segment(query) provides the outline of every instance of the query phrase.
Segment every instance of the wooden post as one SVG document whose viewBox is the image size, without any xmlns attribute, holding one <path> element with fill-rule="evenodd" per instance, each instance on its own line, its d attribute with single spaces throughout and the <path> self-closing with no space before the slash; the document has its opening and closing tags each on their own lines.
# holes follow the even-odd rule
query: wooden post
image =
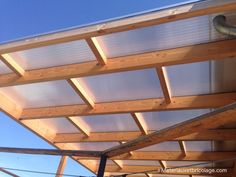
<svg viewBox="0 0 236 177">
<path fill-rule="evenodd" d="M 62 177 L 63 175 L 64 170 L 67 162 L 68 156 L 62 156 L 60 162 L 58 166 L 57 172 L 55 177 Z"/>
</svg>

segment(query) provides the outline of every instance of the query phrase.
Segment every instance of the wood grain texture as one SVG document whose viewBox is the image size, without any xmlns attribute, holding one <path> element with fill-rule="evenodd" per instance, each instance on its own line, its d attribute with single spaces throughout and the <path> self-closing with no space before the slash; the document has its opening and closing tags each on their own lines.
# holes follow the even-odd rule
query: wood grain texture
<svg viewBox="0 0 236 177">
<path fill-rule="evenodd" d="M 166 104 L 164 99 L 148 99 L 144 100 L 124 101 L 104 103 L 96 103 L 96 109 L 91 109 L 86 105 L 73 105 L 53 107 L 23 109 L 21 116 L 22 121 L 23 120 L 46 118 L 64 117 L 71 116 L 84 116 L 93 115 L 110 114 L 127 113 L 136 112 L 159 111 L 175 110 L 192 109 L 201 109 L 218 108 L 225 105 L 235 102 L 236 98 L 236 93 L 226 93 L 222 94 L 201 95 L 195 96 L 173 97 L 171 104 Z"/>
<path fill-rule="evenodd" d="M 234 103 L 221 108 L 220 108 L 215 111 L 209 112 L 211 113 L 204 114 L 195 118 L 191 119 L 161 130 L 138 138 L 121 145 L 114 147 L 104 151 L 104 154 L 108 156 L 108 157 L 112 157 L 126 153 L 130 151 L 136 150 L 139 149 L 152 145 L 156 144 L 173 139 L 186 135 L 193 133 L 215 128 L 224 125 L 228 123 L 235 123 L 236 121 L 236 103 Z"/>
<path fill-rule="evenodd" d="M 139 54 L 114 58 L 108 60 L 105 66 L 98 65 L 96 61 L 87 62 L 83 63 L 60 66 L 48 68 L 37 69 L 33 70 L 25 71 L 24 77 L 20 77 L 15 74 L 6 74 L 0 75 L 0 87 L 9 86 L 41 82 L 74 78 L 104 74 L 134 70 L 144 69 L 151 68 L 181 64 L 191 63 L 196 62 L 214 60 L 221 60 L 227 58 L 231 58 L 236 57 L 236 51 L 234 47 L 236 44 L 236 39 L 232 40 L 228 40 L 196 45 L 178 48 Z"/>
</svg>

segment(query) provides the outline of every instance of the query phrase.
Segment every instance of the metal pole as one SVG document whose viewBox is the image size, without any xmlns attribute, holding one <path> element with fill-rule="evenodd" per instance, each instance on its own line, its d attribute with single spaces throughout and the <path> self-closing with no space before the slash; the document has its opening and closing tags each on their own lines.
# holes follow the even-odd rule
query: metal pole
<svg viewBox="0 0 236 177">
<path fill-rule="evenodd" d="M 106 155 L 102 155 L 100 159 L 99 170 L 98 168 L 98 173 L 97 177 L 104 177 L 105 168 L 106 166 L 107 156 Z"/>
</svg>

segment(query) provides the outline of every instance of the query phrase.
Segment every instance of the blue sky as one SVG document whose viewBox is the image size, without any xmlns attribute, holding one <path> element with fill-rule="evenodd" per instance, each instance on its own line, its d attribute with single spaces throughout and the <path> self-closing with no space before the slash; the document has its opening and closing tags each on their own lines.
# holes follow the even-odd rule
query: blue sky
<svg viewBox="0 0 236 177">
<path fill-rule="evenodd" d="M 112 0 L 34 0 L 0 0 L 1 11 L 0 12 L 0 43 L 7 41 L 48 32 L 85 24 L 117 17 L 148 10 L 186 1 L 187 0 Z M 2 113 L 0 115 L 0 146 L 13 147 L 47 148 L 52 148 L 52 147 L 29 131 L 12 120 Z M 0 166 L 33 170 L 38 170 L 42 171 L 55 172 L 60 158 L 56 156 L 44 156 L 28 155 L 14 154 L 0 153 Z M 73 160 L 69 160 L 67 167 L 66 165 L 65 173 L 69 174 L 84 175 L 92 175 L 91 173 L 81 167 L 75 162 Z M 46 177 L 51 175 L 33 175 L 29 173 L 15 172 L 17 174 L 23 177 L 28 177 L 32 176 L 39 177 Z M 1 177 L 8 176 L 0 173 Z"/>
</svg>

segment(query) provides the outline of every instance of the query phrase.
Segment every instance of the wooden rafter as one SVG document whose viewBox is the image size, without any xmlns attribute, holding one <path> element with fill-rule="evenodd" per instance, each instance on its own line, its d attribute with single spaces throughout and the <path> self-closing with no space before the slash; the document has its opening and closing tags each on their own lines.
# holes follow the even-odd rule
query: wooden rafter
<svg viewBox="0 0 236 177">
<path fill-rule="evenodd" d="M 185 157 L 187 153 L 185 142 L 183 141 L 178 141 L 181 151 L 182 152 Z"/>
<path fill-rule="evenodd" d="M 119 160 L 112 160 L 121 170 L 123 167 L 123 162 Z"/>
<path fill-rule="evenodd" d="M 6 54 L 4 54 L 0 56 L 0 60 L 6 64 L 14 73 L 21 77 L 24 76 L 25 71 L 24 70 L 11 56 L 12 55 Z"/>
<path fill-rule="evenodd" d="M 160 167 L 161 165 L 162 169 L 166 169 L 167 168 L 167 164 L 166 161 L 160 160 L 159 159 Z"/>
<path fill-rule="evenodd" d="M 133 154 L 132 150 L 131 152 L 130 150 L 128 153 L 129 156 L 132 156 Z M 118 143 L 123 144 L 126 142 L 121 141 Z M 114 140 L 113 142 L 115 142 Z M 114 133 L 114 132 L 113 131 L 113 133 Z"/>
<path fill-rule="evenodd" d="M 191 4 L 183 5 L 179 7 L 175 7 L 171 9 L 167 9 L 155 12 L 129 18 L 126 18 L 97 25 L 94 25 L 72 30 L 60 32 L 55 33 L 46 35 L 14 42 L 9 43 L 11 44 L 0 45 L 0 54 L 8 53 L 23 50 L 45 46 L 55 44 L 67 42 L 82 39 L 99 36 L 112 33 L 130 30 L 146 27 L 179 20 L 199 16 L 210 14 L 236 10 L 236 4 L 234 0 L 209 0 L 211 1 L 202 2 Z"/>
<path fill-rule="evenodd" d="M 61 117 L 74 116 L 83 116 L 105 114 L 111 114 L 126 113 L 135 112 L 158 111 L 176 110 L 191 109 L 202 109 L 217 108 L 234 102 L 236 98 L 236 93 L 226 93 L 222 94 L 216 94 L 204 95 L 192 96 L 176 97 L 172 97 L 173 102 L 169 104 L 165 104 L 163 99 L 150 99 L 142 100 L 126 101 L 106 103 L 96 103 L 96 109 L 88 109 L 87 105 L 75 105 L 52 107 L 38 108 L 34 108 L 24 109 L 21 116 L 22 120 L 30 119 L 49 118 Z"/>
<path fill-rule="evenodd" d="M 96 38 L 94 37 L 90 38 L 87 38 L 86 41 L 90 48 L 94 54 L 99 63 L 99 64 L 104 65 L 106 64 L 107 60 L 106 56 L 98 42 Z"/>
<path fill-rule="evenodd" d="M 82 77 L 116 72 L 120 72 L 134 70 L 150 68 L 173 65 L 180 64 L 222 59 L 236 57 L 236 52 L 234 47 L 236 44 L 236 39 L 232 40 L 228 40 L 190 46 L 147 53 L 128 56 L 120 57 L 107 60 L 106 67 L 99 65 L 94 61 L 83 63 L 61 66 L 25 71 L 24 77 L 19 77 L 14 74 L 4 74 L 0 76 L 0 86 L 9 86 L 39 82 Z"/>
<path fill-rule="evenodd" d="M 141 136 L 141 132 L 139 131 L 135 131 L 137 132 L 95 132 L 97 133 L 91 132 L 89 137 L 88 138 L 84 138 L 84 134 L 80 133 L 60 133 L 56 135 L 53 141 L 53 142 L 58 143 L 68 143 L 89 142 L 116 142 L 129 141 L 133 139 L 137 138 Z M 215 130 L 209 130 L 201 132 L 195 133 L 181 137 L 175 139 L 170 141 L 207 141 L 211 140 L 220 141 L 235 140 L 236 138 L 236 130 L 234 129 L 219 129 Z M 149 134 L 155 132 L 153 131 L 148 131 Z"/>
<path fill-rule="evenodd" d="M 147 135 L 148 134 L 146 124 L 144 121 L 144 120 L 141 114 L 139 113 L 131 113 L 131 115 L 135 122 L 142 134 Z"/>
<path fill-rule="evenodd" d="M 113 157 L 110 159 L 115 160 L 139 160 L 150 161 L 148 160 L 155 161 L 214 161 L 232 158 L 232 157 L 236 157 L 236 152 L 216 152 L 218 151 L 213 152 L 189 151 L 187 155 L 185 157 L 181 152 L 177 151 L 133 151 L 131 156 L 127 154 L 122 155 Z M 94 159 L 98 159 L 97 157 L 91 158 L 93 157 L 82 157 L 79 159 L 89 159 L 93 160 Z"/>
<path fill-rule="evenodd" d="M 63 177 L 63 173 L 67 162 L 68 156 L 62 156 L 59 163 L 57 171 L 56 177 Z"/>
<path fill-rule="evenodd" d="M 67 81 L 75 91 L 82 99 L 86 104 L 92 108 L 94 108 L 95 105 L 94 102 L 88 94 L 81 85 L 77 79 L 73 78 L 74 79 L 68 79 Z"/>
<path fill-rule="evenodd" d="M 159 67 L 157 68 L 156 69 L 157 73 L 160 83 L 163 93 L 166 103 L 171 103 L 171 95 L 169 83 L 165 68 L 163 67 Z"/>
<path fill-rule="evenodd" d="M 76 117 L 66 117 L 68 121 L 70 121 L 72 125 L 74 125 L 84 136 L 89 137 L 90 135 L 90 131 L 86 129 L 86 128 L 83 122 L 79 121 Z"/>
<path fill-rule="evenodd" d="M 178 124 L 172 126 L 159 131 L 157 131 L 151 134 L 143 136 L 133 140 L 126 143 L 109 149 L 104 151 L 104 154 L 108 156 L 108 157 L 112 157 L 126 153 L 130 151 L 131 151 L 143 148 L 151 145 L 156 144 L 173 139 L 186 135 L 193 133 L 215 128 L 226 124 L 227 123 L 232 123 L 236 122 L 236 103 L 233 104 L 220 108 L 215 111 L 208 113 Z"/>
</svg>

